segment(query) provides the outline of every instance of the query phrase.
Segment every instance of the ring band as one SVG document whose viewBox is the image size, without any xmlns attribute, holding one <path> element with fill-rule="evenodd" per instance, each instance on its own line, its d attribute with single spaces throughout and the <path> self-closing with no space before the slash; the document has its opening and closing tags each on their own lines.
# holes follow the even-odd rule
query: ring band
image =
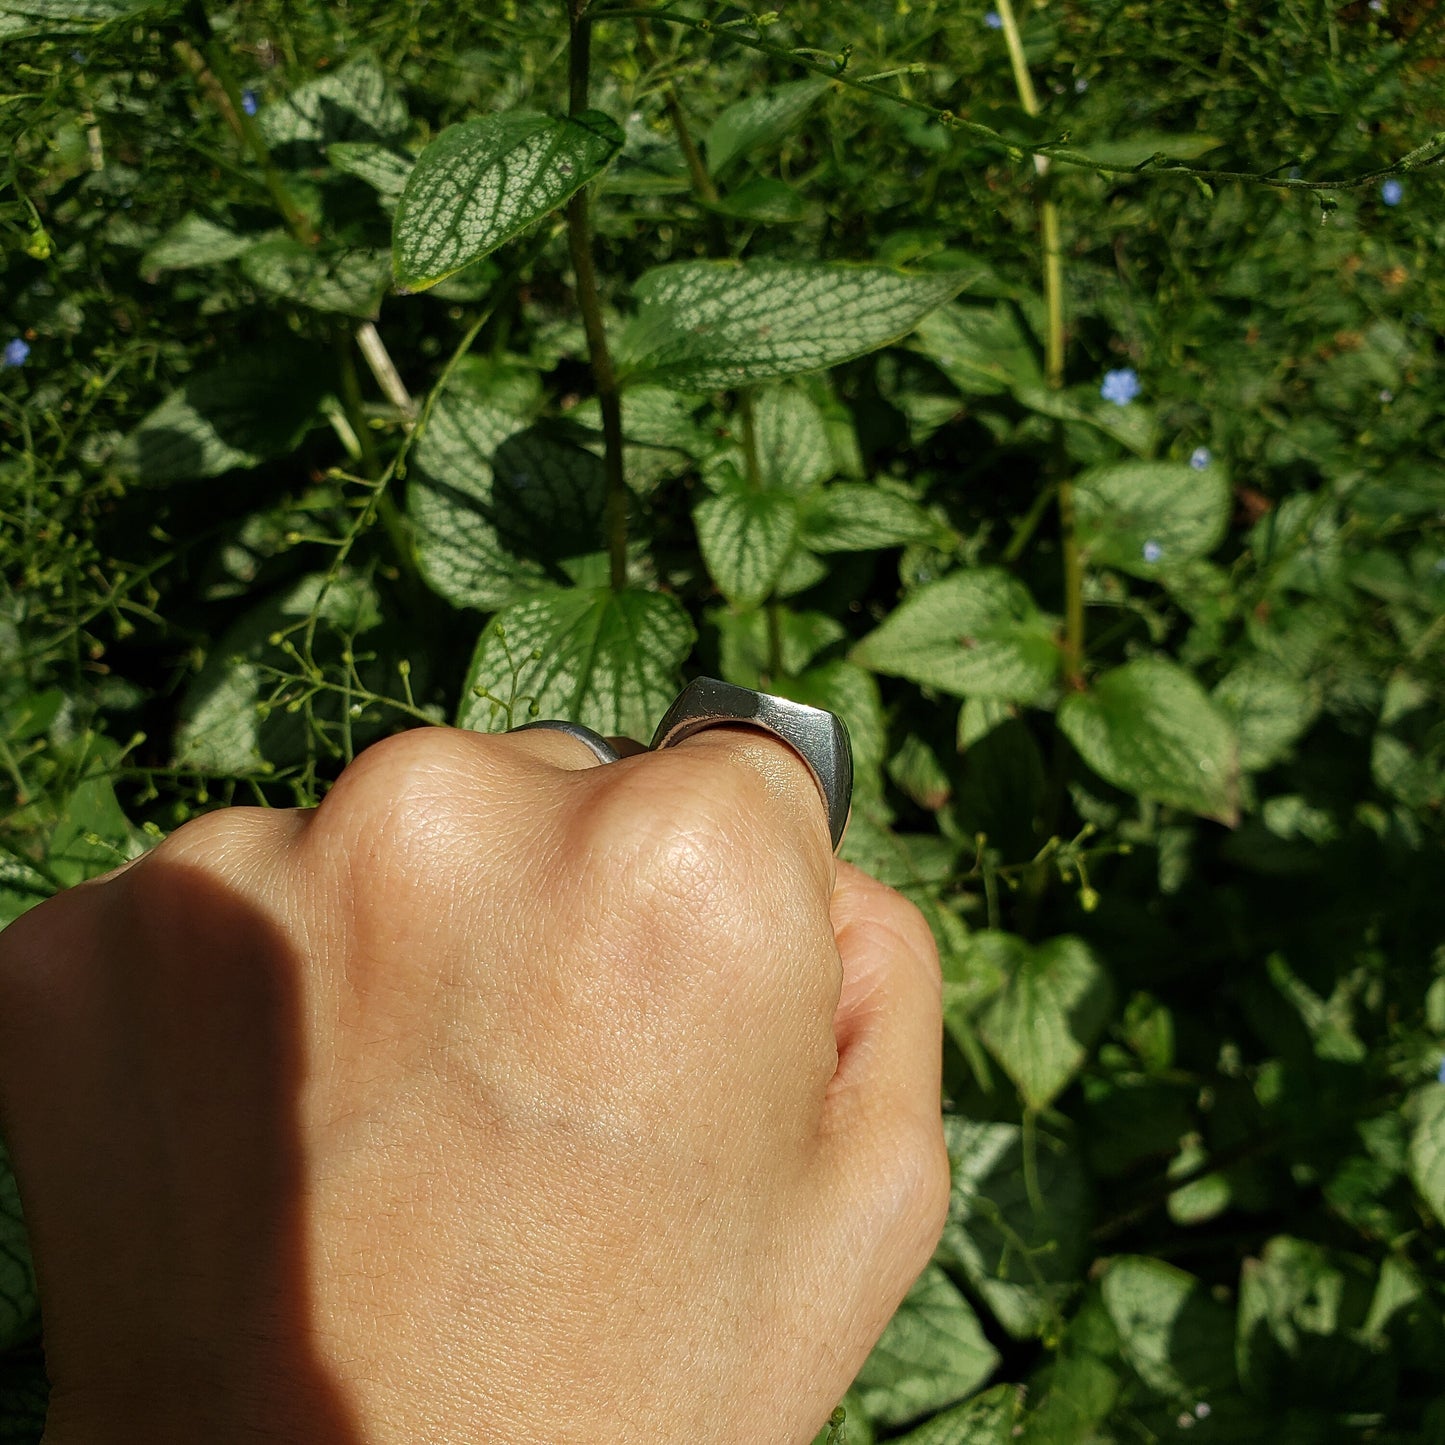
<svg viewBox="0 0 1445 1445">
<path fill-rule="evenodd" d="M 650 743 L 653 750 L 668 747 L 699 731 L 716 726 L 750 726 L 769 733 L 792 748 L 811 771 L 824 803 L 834 852 L 841 843 L 850 816 L 853 775 L 851 747 L 846 725 L 835 713 L 704 676 L 689 683 L 667 711 Z"/>
<path fill-rule="evenodd" d="M 543 719 L 521 725 L 510 731 L 518 731 L 541 728 L 558 731 L 566 734 L 589 747 L 602 764 L 620 761 L 620 755 L 602 735 L 584 725 L 561 720 Z"/>
</svg>

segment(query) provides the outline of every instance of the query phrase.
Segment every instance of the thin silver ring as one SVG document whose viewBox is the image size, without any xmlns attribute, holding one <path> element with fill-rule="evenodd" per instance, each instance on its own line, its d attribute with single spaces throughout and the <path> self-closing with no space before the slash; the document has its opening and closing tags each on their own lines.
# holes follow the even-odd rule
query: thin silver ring
<svg viewBox="0 0 1445 1445">
<path fill-rule="evenodd" d="M 584 725 L 561 720 L 543 719 L 521 725 L 511 731 L 520 731 L 540 728 L 558 731 L 566 734 L 589 747 L 602 764 L 620 761 L 620 755 L 602 735 Z"/>
</svg>

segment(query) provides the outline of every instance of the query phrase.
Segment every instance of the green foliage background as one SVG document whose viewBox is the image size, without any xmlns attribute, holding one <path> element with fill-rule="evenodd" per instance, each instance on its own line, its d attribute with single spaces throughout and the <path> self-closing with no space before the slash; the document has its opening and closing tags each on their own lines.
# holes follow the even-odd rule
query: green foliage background
<svg viewBox="0 0 1445 1445">
<path fill-rule="evenodd" d="M 1 0 L 0 341 L 25 340 L 29 356 L 0 370 L 0 791 L 0 923 L 219 803 L 310 804 L 367 741 L 422 721 L 501 729 L 538 712 L 645 737 L 684 676 L 704 671 L 836 709 L 852 727 L 859 783 L 846 854 L 920 902 L 946 968 L 946 1114 L 956 1187 L 944 1242 L 846 1401 L 846 1437 L 937 1444 L 1161 1439 L 1445 1441 L 1445 953 L 1440 880 L 1445 616 L 1445 211 L 1441 18 L 1434 3 L 1083 1 L 802 0 L 777 16 L 688 0 L 666 9 L 597 4 L 580 30 L 563 3 L 489 6 Z M 12 1181 L 0 1175 L 0 1439 L 37 1439 L 45 1402 L 35 1298 Z M 1137 379 L 1135 400 L 1101 394 L 1109 371 Z M 591 29 L 590 77 L 568 62 Z"/>
</svg>

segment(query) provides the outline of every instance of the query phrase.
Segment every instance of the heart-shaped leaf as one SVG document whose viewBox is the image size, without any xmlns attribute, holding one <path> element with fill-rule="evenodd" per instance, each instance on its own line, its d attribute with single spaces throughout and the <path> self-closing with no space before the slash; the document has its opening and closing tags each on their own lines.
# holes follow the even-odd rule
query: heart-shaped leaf
<svg viewBox="0 0 1445 1445">
<path fill-rule="evenodd" d="M 695 640 L 695 630 L 680 603 L 666 594 L 629 589 L 619 592 L 604 588 L 548 589 L 499 612 L 480 636 L 468 673 L 457 725 L 480 731 L 503 731 L 538 717 L 578 721 L 604 734 L 647 739 L 680 688 L 680 669 Z"/>
<path fill-rule="evenodd" d="M 986 947 L 1005 972 L 1005 982 L 979 1019 L 979 1035 L 1017 1087 L 1027 1107 L 1036 1110 L 1046 1108 L 1079 1072 L 1113 1008 L 1113 994 L 1107 974 L 1088 946 L 1077 937 L 1055 937 L 1035 947 L 1012 935 L 989 933 L 973 935 L 971 947 Z"/>
<path fill-rule="evenodd" d="M 853 649 L 852 658 L 875 671 L 902 677 L 961 696 L 986 696 L 1018 701 L 1036 701 L 1056 683 L 1060 657 L 1050 620 L 1039 612 L 1022 583 L 1000 568 L 984 568 L 957 573 L 918 589 Z"/>
<path fill-rule="evenodd" d="M 1181 462 L 1133 460 L 1095 468 L 1079 476 L 1074 484 L 1075 511 L 1080 544 L 1087 559 L 1140 576 L 1158 576 L 1179 562 L 1208 556 L 1224 538 L 1232 502 L 1224 469 L 1212 462 L 1200 470 Z"/>
<path fill-rule="evenodd" d="M 1085 762 L 1105 780 L 1128 792 L 1217 819 L 1232 826 L 1238 817 L 1239 741 L 1230 722 L 1190 673 L 1176 664 L 1161 658 L 1141 658 L 1097 677 L 1087 692 L 1069 695 L 1058 708 L 1058 724 Z"/>
<path fill-rule="evenodd" d="M 416 452 L 407 490 L 407 512 L 413 528 L 419 566 L 429 585 L 456 605 L 491 610 L 548 581 L 563 581 L 557 564 L 601 549 L 605 477 L 602 461 L 591 452 L 547 431 L 529 426 L 516 412 L 483 399 L 471 387 L 455 387 L 440 396 Z"/>
<path fill-rule="evenodd" d="M 398 287 L 411 291 L 424 290 L 490 252 L 555 209 L 602 170 L 623 145 L 623 132 L 611 118 L 597 110 L 563 118 L 515 110 L 450 126 L 422 152 L 408 178 L 396 210 L 393 229 L 393 266 Z"/>
<path fill-rule="evenodd" d="M 702 500 L 693 512 L 700 548 L 711 577 L 725 597 L 736 606 L 745 607 L 759 604 L 771 594 L 797 538 L 799 521 L 797 500 L 787 493 L 750 488 L 739 479 L 716 495 Z"/>
</svg>

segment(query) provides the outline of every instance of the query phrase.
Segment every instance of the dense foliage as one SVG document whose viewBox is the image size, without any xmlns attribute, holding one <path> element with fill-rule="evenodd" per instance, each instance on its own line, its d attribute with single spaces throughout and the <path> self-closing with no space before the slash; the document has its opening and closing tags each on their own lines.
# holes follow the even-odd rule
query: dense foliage
<svg viewBox="0 0 1445 1445">
<path fill-rule="evenodd" d="M 944 1242 L 846 1401 L 846 1437 L 947 1445 L 1161 1439 L 1445 1441 L 1445 910 L 1439 876 L 1445 777 L 1445 269 L 1445 85 L 1435 4 L 1177 0 L 800 0 L 780 16 L 693 0 L 650 11 L 615 0 L 469 6 L 0 0 L 6 187 L 0 191 L 0 559 L 0 921 L 133 853 L 198 811 L 230 801 L 310 804 L 367 741 L 426 720 L 497 730 L 539 714 L 646 737 L 685 676 L 706 672 L 836 709 L 851 725 L 859 782 L 845 853 L 920 902 L 946 968 L 946 1122 L 956 1181 Z M 34 1439 L 45 1407 L 35 1303 L 12 1181 L 0 1175 L 0 1439 Z"/>
</svg>

